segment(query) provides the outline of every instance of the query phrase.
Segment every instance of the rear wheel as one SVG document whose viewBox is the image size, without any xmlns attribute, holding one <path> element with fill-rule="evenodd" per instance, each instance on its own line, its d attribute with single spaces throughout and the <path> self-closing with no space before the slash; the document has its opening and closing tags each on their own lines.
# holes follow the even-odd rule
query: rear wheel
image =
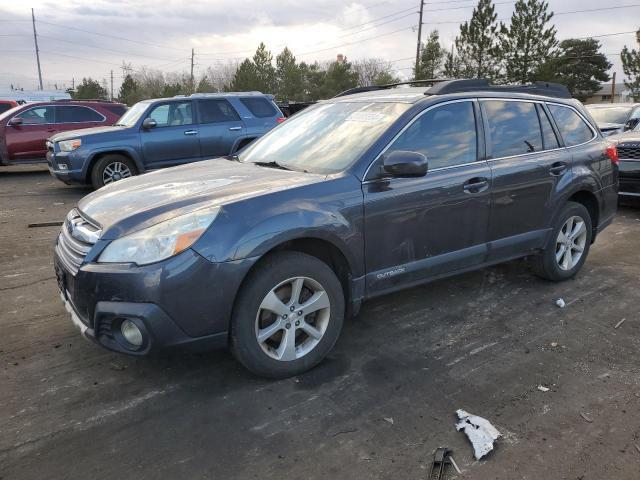
<svg viewBox="0 0 640 480">
<path fill-rule="evenodd" d="M 549 280 L 558 281 L 569 279 L 576 275 L 586 260 L 592 240 L 592 222 L 588 210 L 581 204 L 569 201 L 559 216 L 552 234 L 553 240 L 541 254 L 533 259 L 533 264 L 536 274 Z"/>
<path fill-rule="evenodd" d="M 133 161 L 123 155 L 113 154 L 103 156 L 97 161 L 93 167 L 91 174 L 92 184 L 97 189 L 114 182 L 133 176 L 137 174 L 137 170 Z"/>
<path fill-rule="evenodd" d="M 241 288 L 235 305 L 231 328 L 231 348 L 235 356 L 244 366 L 257 375 L 274 378 L 282 378 L 299 374 L 317 365 L 333 347 L 341 331 L 344 314 L 344 299 L 341 284 L 332 270 L 323 262 L 314 257 L 298 252 L 279 252 L 268 257 L 252 272 Z"/>
</svg>

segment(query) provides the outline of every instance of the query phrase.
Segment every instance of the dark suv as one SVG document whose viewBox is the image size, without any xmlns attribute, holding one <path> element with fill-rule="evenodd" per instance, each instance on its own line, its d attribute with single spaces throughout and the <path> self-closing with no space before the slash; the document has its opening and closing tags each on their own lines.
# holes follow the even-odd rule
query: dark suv
<svg viewBox="0 0 640 480">
<path fill-rule="evenodd" d="M 0 165 L 6 165 L 26 163 L 44 163 L 46 159 L 47 148 L 46 139 L 58 132 L 99 127 L 111 125 L 117 121 L 126 110 L 126 105 L 108 101 L 72 100 L 58 100 L 50 102 L 27 103 L 8 110 L 0 114 Z"/>
<path fill-rule="evenodd" d="M 241 93 L 202 94 L 144 101 L 135 104 L 113 127 L 60 134 L 49 138 L 47 157 L 51 174 L 66 183 L 89 183 L 98 188 L 118 180 L 151 170 L 228 155 L 239 150 L 284 120 L 284 116 L 270 96 L 257 92 Z"/>
<path fill-rule="evenodd" d="M 212 348 L 229 345 L 235 355 L 250 371 L 275 378 L 297 374 L 318 364 L 337 342 L 345 316 L 356 313 L 364 300 L 421 283 L 521 257 L 530 257 L 536 273 L 554 282 L 569 279 L 579 271 L 597 234 L 613 220 L 617 206 L 618 170 L 616 148 L 605 141 L 580 104 L 562 86 L 542 84 L 520 87 L 494 87 L 479 79 L 440 82 L 429 88 L 383 88 L 323 101 L 294 116 L 233 157 L 164 170 L 110 185 L 82 199 L 68 215 L 55 246 L 55 266 L 63 300 L 82 333 L 108 349 L 139 356 L 168 347 Z"/>
</svg>

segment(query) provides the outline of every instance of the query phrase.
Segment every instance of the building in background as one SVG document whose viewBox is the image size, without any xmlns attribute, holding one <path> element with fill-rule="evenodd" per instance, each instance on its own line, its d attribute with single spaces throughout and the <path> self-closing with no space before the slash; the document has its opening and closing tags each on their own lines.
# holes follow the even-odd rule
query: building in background
<svg viewBox="0 0 640 480">
<path fill-rule="evenodd" d="M 633 102 L 633 98 L 631 96 L 631 92 L 624 83 L 615 83 L 615 93 L 612 101 L 612 85 L 610 84 L 602 84 L 600 90 L 599 90 L 586 100 L 585 104 L 612 103 L 620 103 Z"/>
<path fill-rule="evenodd" d="M 24 90 L 8 89 L 6 90 L 0 90 L 0 100 L 12 100 L 19 103 L 32 102 L 43 102 L 64 99 L 69 99 L 71 98 L 70 94 L 63 90 L 34 90 L 30 91 Z"/>
</svg>

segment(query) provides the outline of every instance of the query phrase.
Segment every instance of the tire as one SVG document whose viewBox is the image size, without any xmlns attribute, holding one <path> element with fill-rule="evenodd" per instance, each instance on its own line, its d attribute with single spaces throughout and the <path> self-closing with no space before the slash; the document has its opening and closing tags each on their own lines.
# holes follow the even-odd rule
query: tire
<svg viewBox="0 0 640 480">
<path fill-rule="evenodd" d="M 335 345 L 343 325 L 345 303 L 341 283 L 328 265 L 313 256 L 298 252 L 279 252 L 268 256 L 251 272 L 242 286 L 235 303 L 231 324 L 230 341 L 231 351 L 239 362 L 256 375 L 271 378 L 284 378 L 300 374 L 319 364 Z M 297 301 L 292 305 L 295 288 L 300 292 Z M 305 306 L 313 311 L 303 312 Z"/>
<path fill-rule="evenodd" d="M 588 255 L 592 239 L 593 231 L 591 217 L 587 209 L 581 204 L 574 202 L 568 202 L 560 213 L 554 227 L 548 245 L 541 254 L 533 258 L 533 267 L 536 274 L 545 279 L 557 282 L 566 280 L 574 277 L 582 267 Z M 565 234 L 572 227 L 573 237 L 567 238 Z M 568 250 L 570 244 L 572 249 Z M 574 250 L 574 246 L 579 247 Z M 579 226 L 582 221 L 582 227 Z"/>
<path fill-rule="evenodd" d="M 138 172 L 134 162 L 127 157 L 117 154 L 109 154 L 100 158 L 93 166 L 91 172 L 91 179 L 93 187 L 97 189 L 121 179 L 137 175 Z M 109 176 L 113 177 L 111 181 L 107 181 Z M 113 174 L 109 175 L 110 171 Z"/>
</svg>

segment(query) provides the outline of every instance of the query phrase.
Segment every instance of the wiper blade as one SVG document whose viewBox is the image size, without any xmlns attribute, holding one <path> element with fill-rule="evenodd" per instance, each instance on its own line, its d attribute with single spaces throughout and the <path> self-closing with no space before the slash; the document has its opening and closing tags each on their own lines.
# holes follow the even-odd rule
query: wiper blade
<svg viewBox="0 0 640 480">
<path fill-rule="evenodd" d="M 264 167 L 273 168 L 284 170 L 292 170 L 292 169 L 280 164 L 275 161 L 271 161 L 269 162 L 254 162 L 254 164 L 260 166 Z"/>
<path fill-rule="evenodd" d="M 240 161 L 239 156 L 236 154 L 232 154 L 230 155 L 226 155 L 221 158 L 224 158 L 225 160 L 241 162 Z"/>
</svg>

